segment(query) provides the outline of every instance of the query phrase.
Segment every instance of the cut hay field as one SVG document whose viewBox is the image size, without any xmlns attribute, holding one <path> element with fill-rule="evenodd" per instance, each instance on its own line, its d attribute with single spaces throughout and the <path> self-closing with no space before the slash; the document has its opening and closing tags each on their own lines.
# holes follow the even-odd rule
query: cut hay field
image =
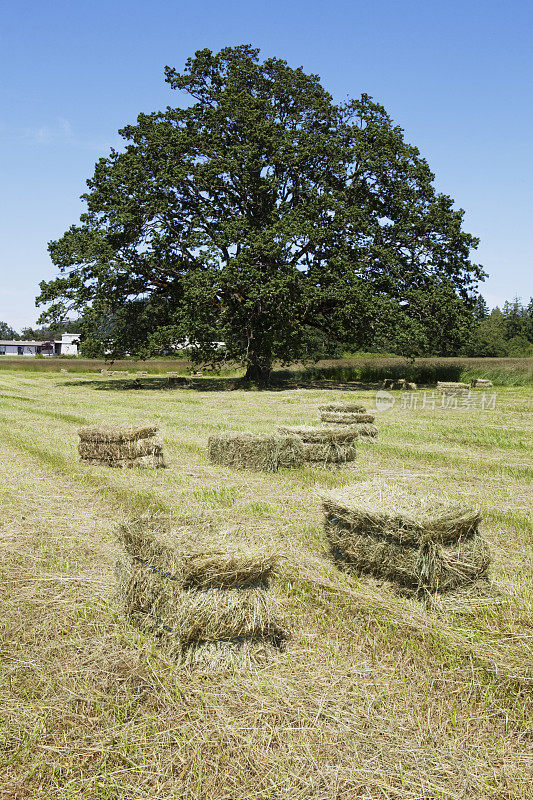
<svg viewBox="0 0 533 800">
<path fill-rule="evenodd" d="M 360 441 L 356 462 L 336 471 L 308 467 L 271 474 L 239 471 L 208 463 L 207 436 L 225 429 L 274 432 L 277 425 L 306 425 L 318 420 L 318 405 L 340 399 L 374 407 L 374 392 L 301 389 L 258 392 L 134 389 L 103 375 L 1 370 L 0 375 L 1 542 L 0 563 L 0 799 L 93 800 L 419 800 L 525 800 L 532 796 L 531 688 L 532 648 L 532 389 L 525 386 L 497 386 L 495 409 L 416 407 L 398 391 L 394 408 L 377 414 L 378 441 Z M 284 654 L 257 671 L 210 677 L 177 669 L 168 656 L 120 616 L 114 600 L 114 566 L 120 551 L 112 532 L 119 520 L 148 511 L 188 516 L 244 533 L 249 541 L 283 553 L 281 578 L 275 587 L 293 635 Z M 376 476 L 479 505 L 493 558 L 492 577 L 504 598 L 436 613 L 370 579 L 356 579 L 338 571 L 326 556 L 319 492 Z M 118 470 L 78 463 L 76 430 L 85 424 L 155 422 L 160 426 L 168 469 Z"/>
</svg>

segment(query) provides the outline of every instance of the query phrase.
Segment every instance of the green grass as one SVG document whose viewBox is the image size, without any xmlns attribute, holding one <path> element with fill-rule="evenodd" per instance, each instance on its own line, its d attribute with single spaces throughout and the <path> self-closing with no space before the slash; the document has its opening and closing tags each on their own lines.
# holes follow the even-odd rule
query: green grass
<svg viewBox="0 0 533 800">
<path fill-rule="evenodd" d="M 531 719 L 531 699 L 523 668 L 531 654 L 532 615 L 531 502 L 531 388 L 518 385 L 498 386 L 495 410 L 403 409 L 401 401 L 378 417 L 379 441 L 361 442 L 355 464 L 336 471 L 310 468 L 267 474 L 231 470 L 210 465 L 205 452 L 209 432 L 224 428 L 274 432 L 276 425 L 314 422 L 321 401 L 360 399 L 372 408 L 375 390 L 342 391 L 294 388 L 267 392 L 112 388 L 111 378 L 40 371 L 1 370 L 0 452 L 3 468 L 0 525 L 0 798 L 167 800 L 351 800 L 355 798 L 475 800 L 529 798 L 527 730 Z M 213 677 L 184 674 L 155 645 L 118 615 L 114 599 L 114 566 L 119 550 L 112 531 L 118 519 L 148 511 L 202 519 L 282 554 L 282 575 L 275 588 L 293 633 L 286 652 L 271 666 L 248 673 Z M 319 492 L 346 485 L 378 475 L 479 505 L 493 556 L 492 576 L 508 598 L 502 603 L 439 615 L 369 579 L 355 579 L 335 569 L 325 555 Z M 125 423 L 143 419 L 158 422 L 169 467 L 163 470 L 119 471 L 78 463 L 76 427 L 88 423 Z"/>
</svg>

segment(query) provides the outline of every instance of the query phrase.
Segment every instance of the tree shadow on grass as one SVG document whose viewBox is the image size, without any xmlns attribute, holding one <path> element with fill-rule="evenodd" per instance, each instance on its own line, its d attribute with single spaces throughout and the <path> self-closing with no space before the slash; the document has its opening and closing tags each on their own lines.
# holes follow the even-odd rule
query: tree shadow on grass
<svg viewBox="0 0 533 800">
<path fill-rule="evenodd" d="M 89 387 L 99 391 L 116 391 L 155 390 L 159 391 L 170 390 L 191 390 L 200 392 L 219 391 L 282 391 L 304 389 L 315 389 L 345 391 L 364 390 L 374 390 L 379 388 L 380 384 L 357 381 L 335 381 L 330 379 L 316 380 L 307 380 L 297 377 L 293 380 L 281 379 L 274 378 L 271 383 L 266 386 L 258 386 L 242 379 L 216 378 L 173 378 L 150 376 L 149 377 L 125 379 L 121 378 L 68 381 L 62 382 L 60 386 L 80 386 Z"/>
<path fill-rule="evenodd" d="M 271 382 L 266 386 L 258 386 L 242 378 L 198 376 L 147 375 L 128 377 L 106 375 L 93 380 L 86 379 L 66 382 L 62 385 L 74 386 L 83 385 L 102 391 L 159 390 L 187 389 L 202 392 L 214 391 L 255 390 L 281 391 L 305 389 L 345 391 L 376 390 L 383 386 L 385 380 L 401 381 L 406 380 L 422 386 L 433 386 L 439 381 L 460 381 L 462 365 L 436 362 L 432 364 L 410 364 L 402 362 L 382 365 L 368 363 L 357 366 L 348 366 L 310 367 L 299 369 L 275 369 L 271 374 Z"/>
</svg>

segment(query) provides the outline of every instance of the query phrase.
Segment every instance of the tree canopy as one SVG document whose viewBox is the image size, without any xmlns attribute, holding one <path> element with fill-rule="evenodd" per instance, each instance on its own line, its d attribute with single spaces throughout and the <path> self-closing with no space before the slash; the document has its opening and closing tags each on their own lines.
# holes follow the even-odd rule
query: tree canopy
<svg viewBox="0 0 533 800">
<path fill-rule="evenodd" d="M 0 339 L 7 340 L 16 340 L 20 338 L 18 333 L 13 329 L 9 325 L 9 324 L 4 321 L 0 321 Z"/>
<path fill-rule="evenodd" d="M 514 356 L 519 357 L 527 357 L 533 355 L 533 297 L 527 306 L 523 304 L 520 298 L 516 297 L 511 301 L 506 301 L 501 309 L 497 306 L 490 313 L 485 303 L 478 305 L 481 311 L 478 315 L 464 350 L 465 354 L 469 356 L 496 357 Z"/>
<path fill-rule="evenodd" d="M 274 359 L 284 362 L 310 357 L 337 342 L 352 348 L 384 346 L 409 356 L 456 352 L 472 323 L 477 283 L 485 274 L 469 257 L 478 240 L 463 230 L 463 211 L 453 209 L 453 199 L 434 190 L 434 177 L 417 148 L 408 144 L 383 107 L 365 95 L 338 105 L 317 78 L 274 57 L 261 62 L 258 49 L 245 45 L 214 53 L 205 48 L 188 60 L 182 74 L 167 66 L 166 82 L 189 96 L 189 104 L 139 116 L 136 124 L 123 127 L 124 149 L 98 161 L 84 198 L 88 210 L 59 240 L 49 243 L 49 252 L 60 273 L 56 279 L 42 283 L 37 303 L 50 304 L 40 319 L 48 321 L 73 309 L 84 314 L 83 334 L 117 357 L 126 351 L 146 356 L 189 342 L 193 359 L 212 364 L 232 359 L 245 365 L 249 379 L 267 380 Z"/>
</svg>

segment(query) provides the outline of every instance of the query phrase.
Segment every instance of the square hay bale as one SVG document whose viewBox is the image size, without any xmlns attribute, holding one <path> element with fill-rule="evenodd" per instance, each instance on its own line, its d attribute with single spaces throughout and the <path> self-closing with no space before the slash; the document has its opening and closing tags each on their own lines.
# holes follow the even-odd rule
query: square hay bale
<svg viewBox="0 0 533 800">
<path fill-rule="evenodd" d="M 470 389 L 470 385 L 466 383 L 458 382 L 437 382 L 437 390 L 442 394 L 446 396 L 467 396 Z"/>
<path fill-rule="evenodd" d="M 118 595 L 123 611 L 129 619 L 146 633 L 154 636 L 180 665 L 203 669 L 215 670 L 245 667 L 264 662 L 280 651 L 288 635 L 275 596 L 269 589 L 269 582 L 277 563 L 275 555 L 229 543 L 211 533 L 206 533 L 199 543 L 198 528 L 175 527 L 169 518 L 146 518 L 131 521 L 118 527 L 117 534 L 128 555 L 117 563 Z"/>
<path fill-rule="evenodd" d="M 321 421 L 324 423 L 344 425 L 354 425 L 364 423 L 374 423 L 375 418 L 372 414 L 355 412 L 335 412 L 321 411 Z"/>
<path fill-rule="evenodd" d="M 266 587 L 273 576 L 278 562 L 278 555 L 247 546 L 245 541 L 235 542 L 222 531 L 216 530 L 208 523 L 191 524 L 171 517 L 155 516 L 135 518 L 117 525 L 116 536 L 126 552 L 140 563 L 145 562 L 186 589 L 208 585 L 212 587 Z"/>
<path fill-rule="evenodd" d="M 365 424 L 363 423 L 353 427 L 357 427 L 359 437 L 368 437 L 372 439 L 378 436 L 378 430 L 376 424 Z"/>
<path fill-rule="evenodd" d="M 279 434 L 297 436 L 305 443 L 323 443 L 328 442 L 343 443 L 356 441 L 359 435 L 358 426 L 324 425 L 314 425 L 310 426 L 278 426 Z"/>
<path fill-rule="evenodd" d="M 471 382 L 471 388 L 489 388 L 493 387 L 493 382 L 488 379 L 477 378 L 473 378 Z"/>
<path fill-rule="evenodd" d="M 326 534 L 335 559 L 349 569 L 387 579 L 413 590 L 425 590 L 429 592 L 445 592 L 476 580 L 485 575 L 490 564 L 490 553 L 487 543 L 479 534 L 478 527 L 481 519 L 479 511 L 464 504 L 452 504 L 434 495 L 421 495 L 398 486 L 376 480 L 365 482 L 351 488 L 325 494 L 323 500 Z"/>
<path fill-rule="evenodd" d="M 209 437 L 208 444 L 208 451 L 209 459 L 214 463 L 235 468 L 247 468 L 272 472 L 284 467 L 296 468 L 302 466 L 304 459 L 304 453 L 301 439 L 297 436 L 274 434 L 260 434 L 226 431 Z"/>
<path fill-rule="evenodd" d="M 363 405 L 355 403 L 343 402 L 332 402 L 330 403 L 319 406 L 318 409 L 321 412 L 352 413 L 365 413 L 366 409 Z"/>
<path fill-rule="evenodd" d="M 158 427 L 151 425 L 130 426 L 106 425 L 80 428 L 78 432 L 80 439 L 78 450 L 81 461 L 121 468 L 138 467 L 165 467 L 161 439 L 155 435 Z"/>
<path fill-rule="evenodd" d="M 278 431 L 282 434 L 299 436 L 302 440 L 305 461 L 323 464 L 338 464 L 353 461 L 356 457 L 356 450 L 355 443 L 359 436 L 357 426 L 331 426 L 322 425 L 318 426 L 297 426 L 291 427 L 279 426 Z"/>
<path fill-rule="evenodd" d="M 305 461 L 312 464 L 337 465 L 352 462 L 357 458 L 357 451 L 355 445 L 350 443 L 344 443 L 326 442 L 324 443 L 303 443 Z"/>
</svg>

